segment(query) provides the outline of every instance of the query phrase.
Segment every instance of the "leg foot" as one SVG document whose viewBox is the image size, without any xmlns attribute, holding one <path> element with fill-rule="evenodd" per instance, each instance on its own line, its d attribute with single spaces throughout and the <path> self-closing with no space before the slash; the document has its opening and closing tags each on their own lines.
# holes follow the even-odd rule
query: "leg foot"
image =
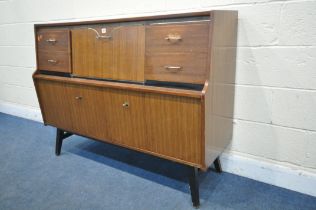
<svg viewBox="0 0 316 210">
<path fill-rule="evenodd" d="M 61 129 L 57 128 L 56 135 L 56 139 L 55 152 L 56 156 L 59 156 L 61 152 L 61 150 L 63 139 L 64 139 L 72 135 L 73 134 L 69 133 L 66 132 Z"/>
<path fill-rule="evenodd" d="M 64 133 L 64 131 L 60 129 L 57 128 L 56 136 L 56 140 L 55 151 L 56 156 L 59 156 L 61 151 L 62 143 L 63 139 L 62 137 Z"/>
<path fill-rule="evenodd" d="M 197 177 L 198 175 L 198 169 L 194 167 L 190 167 L 188 168 L 189 176 L 189 183 L 190 187 L 191 195 L 192 202 L 194 207 L 197 208 L 200 206 L 199 193 L 199 185 Z"/>
<path fill-rule="evenodd" d="M 214 166 L 216 171 L 219 173 L 223 172 L 222 171 L 222 169 L 219 157 L 217 157 L 214 162 Z"/>
</svg>

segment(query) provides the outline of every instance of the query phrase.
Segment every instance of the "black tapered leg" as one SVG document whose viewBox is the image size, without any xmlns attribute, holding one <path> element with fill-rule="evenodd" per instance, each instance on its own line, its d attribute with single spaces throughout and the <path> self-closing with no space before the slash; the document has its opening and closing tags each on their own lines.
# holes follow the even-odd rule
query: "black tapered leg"
<svg viewBox="0 0 316 210">
<path fill-rule="evenodd" d="M 55 152 L 56 156 L 59 156 L 61 151 L 62 144 L 64 131 L 58 128 L 57 127 L 56 136 L 56 141 Z"/>
<path fill-rule="evenodd" d="M 197 208 L 200 206 L 199 191 L 198 174 L 198 169 L 194 167 L 190 167 L 189 165 L 188 170 L 189 174 L 189 183 L 190 187 L 191 195 L 192 202 L 194 207 Z"/>
<path fill-rule="evenodd" d="M 222 171 L 221 163 L 219 157 L 217 157 L 214 162 L 214 166 L 216 171 L 219 173 L 223 172 Z"/>
<path fill-rule="evenodd" d="M 56 139 L 55 152 L 56 156 L 59 156 L 61 152 L 61 150 L 63 139 L 64 139 L 72 135 L 72 133 L 65 132 L 64 130 L 57 128 L 56 135 Z"/>
</svg>

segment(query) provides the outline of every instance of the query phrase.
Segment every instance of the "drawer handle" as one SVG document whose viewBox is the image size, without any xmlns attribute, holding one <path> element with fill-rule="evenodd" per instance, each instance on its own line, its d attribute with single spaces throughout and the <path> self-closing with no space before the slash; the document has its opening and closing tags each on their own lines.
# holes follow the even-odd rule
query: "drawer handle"
<svg viewBox="0 0 316 210">
<path fill-rule="evenodd" d="M 165 69 L 169 71 L 179 71 L 183 68 L 180 66 L 164 66 Z"/>
<path fill-rule="evenodd" d="M 76 96 L 75 98 L 76 100 L 80 100 L 84 97 L 80 96 Z"/>
<path fill-rule="evenodd" d="M 48 39 L 45 41 L 53 45 L 56 44 L 57 40 L 52 38 Z"/>
<path fill-rule="evenodd" d="M 121 105 L 126 108 L 129 107 L 129 102 L 125 102 Z"/>
<path fill-rule="evenodd" d="M 88 30 L 91 30 L 95 32 L 96 34 L 96 39 L 110 39 L 113 37 L 109 35 L 100 35 L 98 31 L 92 28 L 88 28 Z"/>
<path fill-rule="evenodd" d="M 182 39 L 183 38 L 179 35 L 167 35 L 169 36 L 165 37 L 165 40 L 170 41 L 181 41 Z"/>
<path fill-rule="evenodd" d="M 58 63 L 58 61 L 57 60 L 53 60 L 51 59 L 46 61 L 49 63 L 54 64 L 54 65 Z"/>
</svg>

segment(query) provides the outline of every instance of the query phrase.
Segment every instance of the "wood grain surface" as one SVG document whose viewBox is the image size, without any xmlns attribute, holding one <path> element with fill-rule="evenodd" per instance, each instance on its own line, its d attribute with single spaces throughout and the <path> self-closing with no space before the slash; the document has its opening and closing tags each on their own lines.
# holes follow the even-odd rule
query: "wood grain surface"
<svg viewBox="0 0 316 210">
<path fill-rule="evenodd" d="M 193 165 L 201 166 L 201 131 L 200 126 L 201 108 L 200 99 L 175 96 L 170 96 L 109 88 L 95 87 L 80 85 L 68 84 L 63 82 L 42 80 L 36 80 L 45 118 L 44 123 L 89 137 L 116 144 L 160 155 L 166 158 Z"/>
<path fill-rule="evenodd" d="M 144 26 L 140 25 L 135 25 L 131 26 L 128 25 L 124 26 L 111 26 L 93 27 L 93 31 L 87 27 L 74 29 L 72 31 L 72 48 L 73 70 L 73 74 L 79 76 L 97 78 L 103 78 L 121 80 L 125 80 L 144 81 L 144 56 L 145 34 Z M 96 30 L 100 36 L 112 36 L 109 38 L 96 38 L 97 35 Z M 106 29 L 106 33 L 102 34 L 102 28 Z"/>
</svg>

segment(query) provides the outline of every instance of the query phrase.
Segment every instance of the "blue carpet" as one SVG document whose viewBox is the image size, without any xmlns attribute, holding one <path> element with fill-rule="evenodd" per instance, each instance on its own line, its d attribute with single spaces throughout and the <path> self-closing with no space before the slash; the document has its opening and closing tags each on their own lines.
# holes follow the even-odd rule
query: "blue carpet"
<svg viewBox="0 0 316 210">
<path fill-rule="evenodd" d="M 35 122 L 0 113 L 0 210 L 12 209 L 16 210 L 23 209 L 35 210 L 40 209 L 91 209 L 95 210 L 99 209 L 146 210 L 177 209 L 181 210 L 192 209 L 188 184 L 183 176 L 185 170 L 183 166 L 164 160 L 111 145 L 89 140 L 78 136 L 73 136 L 64 141 L 61 156 L 56 157 L 54 153 L 55 129 Z M 316 209 L 316 198 L 227 173 L 218 174 L 211 170 L 200 174 L 199 179 L 200 185 L 201 209 L 305 209 Z"/>
</svg>

